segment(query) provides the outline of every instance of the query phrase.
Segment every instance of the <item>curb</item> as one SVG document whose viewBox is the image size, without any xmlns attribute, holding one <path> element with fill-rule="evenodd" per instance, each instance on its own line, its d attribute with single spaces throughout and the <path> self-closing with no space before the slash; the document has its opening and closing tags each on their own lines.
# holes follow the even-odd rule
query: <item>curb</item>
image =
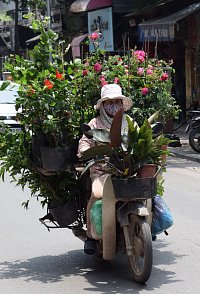
<svg viewBox="0 0 200 294">
<path fill-rule="evenodd" d="M 175 157 L 183 159 L 186 159 L 187 161 L 191 161 L 200 163 L 200 154 L 196 153 L 197 154 L 190 154 L 189 152 L 190 152 L 188 148 L 183 150 L 179 149 L 180 150 L 173 150 L 176 148 L 169 147 L 169 149 L 171 152 L 171 153 L 175 155 Z M 180 148 L 184 148 L 182 147 L 177 147 Z M 189 153 L 188 155 L 187 152 Z"/>
</svg>

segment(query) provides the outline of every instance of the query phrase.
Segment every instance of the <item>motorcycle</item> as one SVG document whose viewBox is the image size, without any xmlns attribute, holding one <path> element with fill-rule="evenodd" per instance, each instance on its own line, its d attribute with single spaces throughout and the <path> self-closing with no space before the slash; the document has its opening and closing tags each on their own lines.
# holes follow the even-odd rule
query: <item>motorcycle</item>
<svg viewBox="0 0 200 294">
<path fill-rule="evenodd" d="M 155 174 L 152 178 L 143 178 L 133 177 L 130 184 L 126 179 L 116 187 L 111 175 L 106 176 L 103 188 L 103 196 L 100 202 L 98 215 L 91 220 L 92 230 L 93 237 L 98 241 L 98 248 L 96 256 L 100 257 L 105 260 L 113 260 L 119 251 L 127 255 L 130 272 L 133 280 L 143 285 L 150 277 L 152 269 L 152 255 L 153 257 L 151 228 L 152 216 L 152 198 L 156 195 L 157 185 L 157 181 L 162 170 L 158 168 Z M 65 210 L 57 212 L 57 216 L 49 207 L 47 215 L 39 220 L 50 230 L 52 228 L 67 228 L 71 229 L 74 235 L 83 241 L 86 241 L 86 216 L 87 204 L 91 194 L 91 182 L 89 172 L 82 174 L 84 166 L 76 165 L 74 169 L 74 176 L 78 178 L 80 183 L 80 193 L 75 200 L 75 205 L 65 206 Z M 154 125 L 156 132 L 160 130 L 160 126 Z M 58 219 L 63 215 L 65 221 Z M 100 223 L 100 232 L 97 227 Z M 49 220 L 53 225 L 48 224 Z M 76 213 L 76 219 L 73 218 Z"/>
<path fill-rule="evenodd" d="M 189 114 L 192 119 L 192 120 L 187 126 L 185 132 L 187 133 L 191 127 L 192 129 L 189 134 L 189 143 L 192 149 L 197 152 L 200 153 L 200 110 L 195 110 L 193 111 L 189 111 Z"/>
</svg>

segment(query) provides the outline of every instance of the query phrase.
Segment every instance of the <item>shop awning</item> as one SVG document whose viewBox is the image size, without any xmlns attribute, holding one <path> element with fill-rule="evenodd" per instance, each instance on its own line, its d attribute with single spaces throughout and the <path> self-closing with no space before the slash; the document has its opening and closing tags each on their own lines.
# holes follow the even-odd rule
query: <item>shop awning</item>
<svg viewBox="0 0 200 294">
<path fill-rule="evenodd" d="M 185 18 L 196 11 L 200 9 L 200 3 L 195 3 L 182 10 L 179 11 L 171 15 L 167 16 L 163 18 L 153 19 L 140 24 L 139 25 L 139 38 L 141 42 L 146 41 L 157 41 L 162 42 L 169 41 L 173 41 L 175 36 L 175 24 L 179 21 Z"/>
<path fill-rule="evenodd" d="M 80 44 L 88 35 L 89 34 L 85 34 L 78 36 L 73 39 L 70 45 L 71 45 L 72 50 L 72 54 L 73 58 L 80 58 L 81 54 L 80 49 Z"/>
<path fill-rule="evenodd" d="M 83 12 L 90 11 L 106 7 L 112 6 L 112 0 L 75 0 L 77 1 L 73 2 L 70 8 L 70 12 L 77 13 Z"/>
</svg>

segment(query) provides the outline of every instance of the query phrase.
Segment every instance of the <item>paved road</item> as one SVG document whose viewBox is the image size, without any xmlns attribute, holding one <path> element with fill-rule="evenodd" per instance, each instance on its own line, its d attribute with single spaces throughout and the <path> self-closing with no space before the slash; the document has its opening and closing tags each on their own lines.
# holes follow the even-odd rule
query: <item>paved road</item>
<svg viewBox="0 0 200 294">
<path fill-rule="evenodd" d="M 45 214 L 34 198 L 30 205 L 30 209 L 26 211 L 20 206 L 21 202 L 29 197 L 29 191 L 22 192 L 20 188 L 15 188 L 13 184 L 9 184 L 8 177 L 5 183 L 0 183 L 0 234 L 1 238 L 0 247 L 0 294 L 55 294 L 87 294 L 92 293 L 113 294 L 146 293 L 151 292 L 165 294 L 181 292 L 185 294 L 200 294 L 200 288 L 199 280 L 200 272 L 200 221 L 199 204 L 200 186 L 199 182 L 200 174 L 199 164 L 177 159 L 171 159 L 168 164 L 168 171 L 165 175 L 165 197 L 174 217 L 174 225 L 169 231 L 169 236 L 160 235 L 157 241 L 153 243 L 154 249 L 154 263 L 151 277 L 146 286 L 140 286 L 130 280 L 126 259 L 120 255 L 114 262 L 106 262 L 86 256 L 82 250 L 83 243 L 75 238 L 68 230 L 60 229 L 49 232 L 39 223 L 38 219 Z"/>
</svg>

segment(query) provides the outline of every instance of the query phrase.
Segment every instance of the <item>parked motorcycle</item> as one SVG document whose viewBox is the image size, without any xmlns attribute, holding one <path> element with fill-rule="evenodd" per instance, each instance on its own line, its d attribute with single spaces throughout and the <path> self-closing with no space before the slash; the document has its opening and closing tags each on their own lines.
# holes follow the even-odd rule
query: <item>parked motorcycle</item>
<svg viewBox="0 0 200 294">
<path fill-rule="evenodd" d="M 197 152 L 200 153 L 200 110 L 195 110 L 193 111 L 189 111 L 189 114 L 192 118 L 191 122 L 187 125 L 185 132 L 188 132 L 191 127 L 192 129 L 189 134 L 189 143 L 192 149 Z"/>
</svg>

